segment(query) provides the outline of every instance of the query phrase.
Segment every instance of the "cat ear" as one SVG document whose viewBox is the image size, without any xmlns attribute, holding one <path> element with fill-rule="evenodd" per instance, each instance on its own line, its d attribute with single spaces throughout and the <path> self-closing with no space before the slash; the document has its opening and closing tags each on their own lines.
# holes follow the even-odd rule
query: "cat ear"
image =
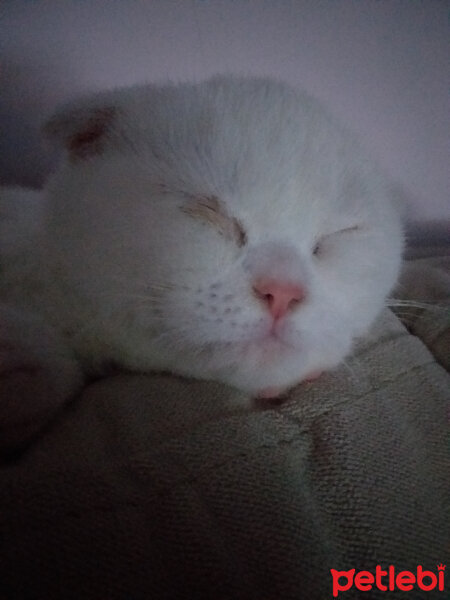
<svg viewBox="0 0 450 600">
<path fill-rule="evenodd" d="M 107 143 L 114 131 L 114 127 L 119 111 L 117 107 L 105 103 L 93 105 L 72 105 L 64 107 L 49 120 L 44 127 L 44 132 L 47 137 L 60 143 L 65 147 L 71 160 L 85 160 L 92 156 L 102 154 Z"/>
</svg>

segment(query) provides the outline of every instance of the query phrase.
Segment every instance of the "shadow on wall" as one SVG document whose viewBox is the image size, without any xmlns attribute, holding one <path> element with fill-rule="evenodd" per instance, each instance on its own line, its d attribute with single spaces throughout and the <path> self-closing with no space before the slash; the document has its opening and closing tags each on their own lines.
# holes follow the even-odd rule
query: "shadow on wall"
<svg viewBox="0 0 450 600">
<path fill-rule="evenodd" d="M 0 78 L 0 121 L 1 125 L 0 146 L 0 184 L 19 184 L 38 188 L 42 185 L 55 162 L 55 156 L 43 138 L 41 128 L 46 119 L 56 106 L 67 99 L 68 94 L 67 90 L 73 89 L 74 71 L 67 69 L 58 72 L 30 59 L 26 63 L 22 56 L 19 61 L 12 57 L 3 57 Z"/>
</svg>

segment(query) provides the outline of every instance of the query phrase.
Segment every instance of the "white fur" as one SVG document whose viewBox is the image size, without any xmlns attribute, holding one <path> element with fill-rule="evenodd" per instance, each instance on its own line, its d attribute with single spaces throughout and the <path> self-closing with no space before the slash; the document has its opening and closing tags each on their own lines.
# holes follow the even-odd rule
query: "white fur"
<svg viewBox="0 0 450 600">
<path fill-rule="evenodd" d="M 45 191 L 47 206 L 38 244 L 23 243 L 23 255 L 3 271 L 2 300 L 38 313 L 63 335 L 67 343 L 89 369 L 111 362 L 135 370 L 164 370 L 204 379 L 217 379 L 255 395 L 269 387 L 289 388 L 313 371 L 335 367 L 348 353 L 355 338 L 365 332 L 381 309 L 398 276 L 402 245 L 401 225 L 388 182 L 365 155 L 353 137 L 333 121 L 312 98 L 272 80 L 218 77 L 200 84 L 137 87 L 104 93 L 66 108 L 54 117 L 48 130 L 70 150 Z M 280 277 L 306 286 L 307 299 L 278 323 L 278 339 L 267 338 L 272 322 L 268 311 L 252 292 L 252 284 L 258 276 Z M 223 235 L 212 225 L 192 217 L 183 210 L 187 202 L 215 196 L 231 219 L 235 218 L 246 232 L 246 244 L 242 246 Z M 77 132 L 96 120 L 106 120 L 95 147 L 81 137 L 79 157 L 73 155 Z M 312 252 L 320 242 L 318 255 Z"/>
</svg>

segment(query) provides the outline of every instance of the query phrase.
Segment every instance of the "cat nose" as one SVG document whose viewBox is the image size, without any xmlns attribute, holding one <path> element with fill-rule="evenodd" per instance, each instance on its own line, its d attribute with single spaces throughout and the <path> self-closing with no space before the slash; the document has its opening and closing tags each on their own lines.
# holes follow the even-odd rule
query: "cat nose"
<svg viewBox="0 0 450 600">
<path fill-rule="evenodd" d="M 266 305 L 274 319 L 279 319 L 285 315 L 288 311 L 292 310 L 300 303 L 304 300 L 306 294 L 303 286 L 297 284 L 269 279 L 260 279 L 253 283 L 253 289 L 257 297 L 261 299 Z"/>
</svg>

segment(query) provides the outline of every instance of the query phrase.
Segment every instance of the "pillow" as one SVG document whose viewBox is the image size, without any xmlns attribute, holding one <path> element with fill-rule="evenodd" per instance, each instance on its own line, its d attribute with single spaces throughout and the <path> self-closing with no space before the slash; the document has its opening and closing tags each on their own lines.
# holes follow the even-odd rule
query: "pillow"
<svg viewBox="0 0 450 600">
<path fill-rule="evenodd" d="M 449 538 L 448 416 L 450 377 L 418 338 L 410 334 L 388 309 L 345 365 L 311 383 L 301 384 L 291 392 L 286 403 L 266 410 L 246 409 L 240 406 L 241 394 L 222 385 L 161 375 L 120 375 L 91 384 L 30 449 L 0 470 L 0 581 L 5 598 L 59 598 L 81 600 L 170 598 L 221 599 L 321 599 L 333 597 L 333 570 L 375 570 L 377 565 L 416 572 L 418 565 L 436 574 L 436 564 L 446 560 Z M 374 587 L 369 598 L 386 597 Z"/>
</svg>

